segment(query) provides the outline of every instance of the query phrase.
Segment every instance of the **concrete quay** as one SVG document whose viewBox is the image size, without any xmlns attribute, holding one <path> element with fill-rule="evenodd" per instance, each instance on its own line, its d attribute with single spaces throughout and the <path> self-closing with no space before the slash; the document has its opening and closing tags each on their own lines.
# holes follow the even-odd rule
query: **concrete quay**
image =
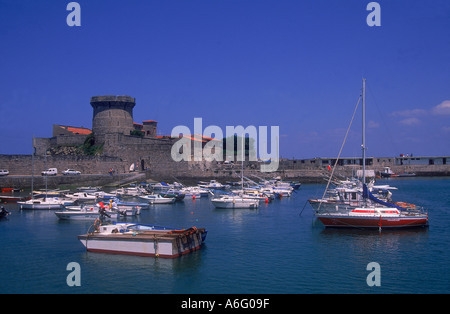
<svg viewBox="0 0 450 314">
<path fill-rule="evenodd" d="M 55 189 L 63 187 L 82 186 L 104 186 L 108 185 L 115 186 L 122 185 L 135 182 L 139 183 L 147 180 L 145 171 L 141 173 L 125 173 L 113 175 L 107 174 L 85 174 L 73 176 L 65 175 L 47 176 L 47 185 L 48 189 Z M 31 189 L 32 175 L 13 175 L 11 176 L 0 177 L 0 188 L 4 188 L 27 189 Z M 46 184 L 45 180 L 45 176 L 34 176 L 33 181 L 33 189 L 44 189 Z"/>
</svg>

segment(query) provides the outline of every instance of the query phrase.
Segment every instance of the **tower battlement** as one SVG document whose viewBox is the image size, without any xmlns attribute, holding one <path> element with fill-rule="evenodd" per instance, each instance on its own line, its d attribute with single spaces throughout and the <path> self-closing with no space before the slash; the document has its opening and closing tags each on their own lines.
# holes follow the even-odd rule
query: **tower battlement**
<svg viewBox="0 0 450 314">
<path fill-rule="evenodd" d="M 136 103 L 135 98 L 128 96 L 121 96 L 108 95 L 104 96 L 92 96 L 90 103 L 93 108 L 93 117 L 92 130 L 96 135 L 102 135 L 110 133 L 121 133 L 127 135 L 134 129 L 133 124 L 133 109 Z"/>
<path fill-rule="evenodd" d="M 119 96 L 111 95 L 106 95 L 104 96 L 92 96 L 91 99 L 91 106 L 92 104 L 92 103 L 103 102 L 127 102 L 136 104 L 135 103 L 135 98 L 125 95 L 117 95 Z"/>
</svg>

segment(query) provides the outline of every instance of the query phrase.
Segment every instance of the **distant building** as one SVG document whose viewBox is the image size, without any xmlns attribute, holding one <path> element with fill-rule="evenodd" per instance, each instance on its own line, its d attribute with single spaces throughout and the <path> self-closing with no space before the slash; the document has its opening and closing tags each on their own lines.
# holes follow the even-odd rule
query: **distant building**
<svg viewBox="0 0 450 314">
<path fill-rule="evenodd" d="M 416 157 L 402 156 L 400 157 L 396 157 L 395 160 L 395 165 L 445 165 L 450 164 L 450 156 L 427 157 Z"/>
</svg>

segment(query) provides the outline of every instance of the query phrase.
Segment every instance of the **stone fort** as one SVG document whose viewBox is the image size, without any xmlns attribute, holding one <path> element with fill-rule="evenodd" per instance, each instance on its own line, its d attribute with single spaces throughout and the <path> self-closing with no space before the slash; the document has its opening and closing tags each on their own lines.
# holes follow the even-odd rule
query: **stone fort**
<svg viewBox="0 0 450 314">
<path fill-rule="evenodd" d="M 135 170 L 145 174 L 145 177 L 157 180 L 179 180 L 217 179 L 234 181 L 240 178 L 240 165 L 226 164 L 215 161 L 187 161 L 176 162 L 170 157 L 173 144 L 179 139 L 169 135 L 157 135 L 157 121 L 149 120 L 138 123 L 133 120 L 133 110 L 136 104 L 135 98 L 128 96 L 92 96 L 90 102 L 93 110 L 92 129 L 65 125 L 53 125 L 53 133 L 51 138 L 33 138 L 34 155 L 0 155 L 0 169 L 8 169 L 11 176 L 38 175 L 46 168 L 56 167 L 60 172 L 69 168 L 79 170 L 83 174 L 108 174 L 112 168 L 118 175 L 130 172 L 130 166 L 134 165 Z M 366 163 L 371 170 L 382 171 L 384 167 L 389 166 L 396 172 L 415 172 L 419 175 L 450 175 L 450 156 L 432 157 L 368 157 Z M 278 171 L 266 175 L 270 177 L 279 176 L 288 179 L 297 179 L 303 182 L 321 182 L 328 166 L 337 162 L 332 158 L 316 158 L 309 159 L 281 159 Z M 344 175 L 351 176 L 354 170 L 360 168 L 362 160 L 358 157 L 340 159 L 337 170 Z M 246 176 L 264 176 L 259 170 L 259 164 L 246 161 L 244 170 Z M 192 142 L 199 141 L 203 146 L 212 139 L 194 134 L 189 136 Z M 80 150 L 87 143 L 98 148 L 89 154 Z M 2 178 L 0 185 L 20 185 Z"/>
<path fill-rule="evenodd" d="M 157 135 L 157 121 L 147 120 L 140 123 L 135 122 L 133 118 L 133 109 L 136 104 L 135 98 L 128 96 L 108 96 L 92 96 L 90 102 L 93 110 L 92 129 L 81 127 L 58 125 L 53 125 L 53 136 L 49 138 L 33 138 L 33 144 L 36 156 L 45 156 L 55 164 L 59 164 L 58 160 L 62 160 L 67 163 L 60 169 L 71 167 L 86 173 L 104 173 L 112 169 L 118 172 L 129 172 L 130 166 L 134 164 L 135 169 L 141 171 L 152 170 L 157 173 L 178 173 L 187 167 L 186 163 L 174 162 L 170 155 L 172 145 L 176 140 L 167 135 Z M 85 143 L 88 136 L 99 149 L 94 155 L 88 156 L 76 149 Z M 89 162 L 102 159 L 107 163 Z M 72 158 L 76 163 L 69 162 Z M 52 166 L 49 161 L 48 167 Z"/>
</svg>

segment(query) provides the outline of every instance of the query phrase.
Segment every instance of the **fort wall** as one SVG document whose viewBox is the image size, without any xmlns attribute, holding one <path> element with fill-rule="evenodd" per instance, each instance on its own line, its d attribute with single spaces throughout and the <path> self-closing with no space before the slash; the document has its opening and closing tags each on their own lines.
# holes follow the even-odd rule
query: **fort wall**
<svg viewBox="0 0 450 314">
<path fill-rule="evenodd" d="M 165 146 L 158 143 L 152 151 L 140 150 L 138 145 L 131 145 L 128 149 L 124 146 L 119 149 L 118 154 L 122 149 L 124 154 L 134 153 L 133 158 L 123 159 L 118 157 L 98 156 L 47 156 L 47 168 L 58 168 L 58 177 L 62 177 L 61 172 L 68 168 L 80 170 L 84 176 L 78 177 L 69 177 L 51 181 L 67 184 L 71 182 L 76 185 L 87 185 L 85 175 L 103 176 L 103 182 L 109 182 L 118 176 L 130 174 L 129 167 L 134 162 L 136 166 L 136 172 L 145 174 L 141 181 L 151 179 L 157 181 L 180 181 L 187 184 L 196 183 L 200 180 L 216 179 L 223 182 L 240 180 L 241 174 L 241 164 L 224 164 L 216 161 L 208 162 L 204 161 L 198 162 L 175 162 L 168 157 Z M 270 173 L 260 173 L 260 162 L 244 162 L 244 175 L 257 181 L 257 178 L 272 178 L 279 176 L 287 180 L 298 180 L 303 183 L 323 183 L 330 173 L 327 167 L 321 166 L 302 165 L 301 160 L 281 160 L 278 171 Z M 0 187 L 10 187 L 11 182 L 15 182 L 13 187 L 17 187 L 18 182 L 24 187 L 31 186 L 32 155 L 0 155 L 0 169 L 9 169 L 10 175 L 6 177 L 0 177 Z M 396 173 L 405 172 L 414 172 L 418 176 L 450 176 L 450 165 L 392 165 L 391 169 Z M 335 175 L 342 177 L 352 177 L 361 166 L 354 166 L 336 166 Z M 41 177 L 40 173 L 45 169 L 45 156 L 34 156 L 34 174 L 36 178 Z M 383 169 L 378 166 L 367 166 L 369 170 L 382 171 Z M 110 169 L 115 169 L 114 178 L 108 178 Z M 10 181 L 14 177 L 25 177 L 15 179 L 19 181 Z"/>
</svg>

